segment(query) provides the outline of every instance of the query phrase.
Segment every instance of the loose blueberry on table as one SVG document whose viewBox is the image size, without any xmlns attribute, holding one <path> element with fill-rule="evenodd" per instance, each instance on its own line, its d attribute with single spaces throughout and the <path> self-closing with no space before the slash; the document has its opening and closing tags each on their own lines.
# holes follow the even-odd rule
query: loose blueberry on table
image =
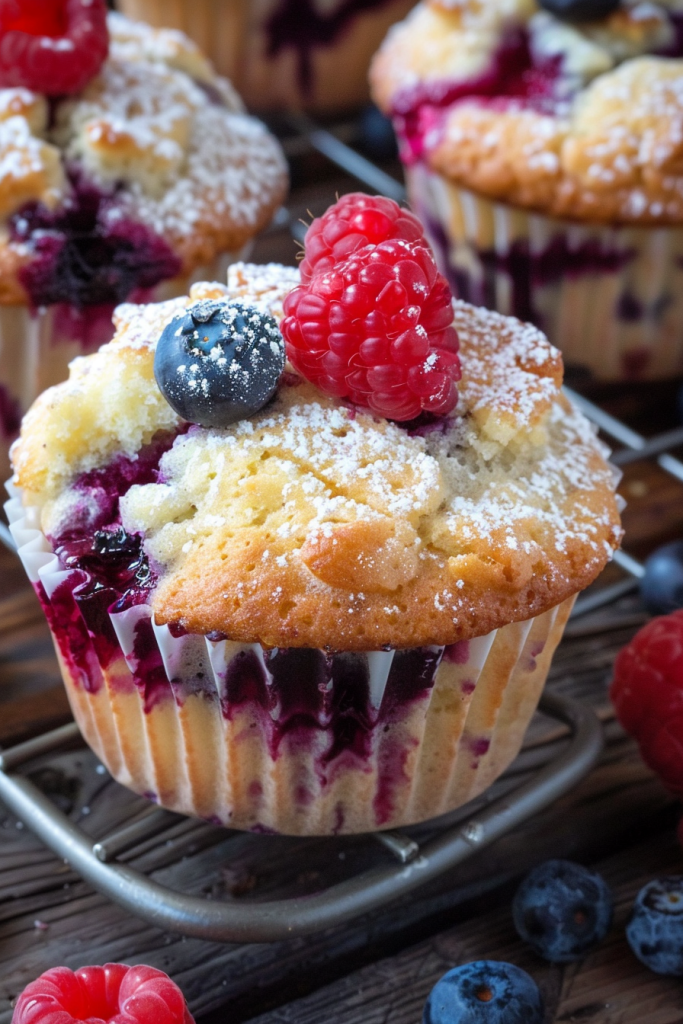
<svg viewBox="0 0 683 1024">
<path fill-rule="evenodd" d="M 577 864 L 563 860 L 552 860 L 540 865 L 529 874 L 518 889 L 513 902 L 513 916 L 516 929 L 521 938 L 528 942 L 541 957 L 553 963 L 569 963 L 580 959 L 604 939 L 611 925 L 613 914 L 613 898 L 609 888 L 601 876 Z"/>
<path fill-rule="evenodd" d="M 423 1014 L 423 1024 L 543 1024 L 544 1016 L 543 1002 L 538 987 L 528 974 L 512 964 L 493 961 L 478 961 L 454 968 L 442 977 L 432 990 L 426 1002 Z"/>
<path fill-rule="evenodd" d="M 129 967 L 118 963 L 101 966 L 85 967 L 73 972 L 65 967 L 58 967 L 48 971 L 29 985 L 18 998 L 12 1019 L 12 1024 L 106 1024 L 194 1024 L 180 989 L 164 972 L 148 966 Z"/>
<path fill-rule="evenodd" d="M 664 784 L 675 793 L 683 793 L 683 645 L 683 611 L 678 611 L 650 621 L 617 656 L 610 694 L 620 723 L 637 741 L 644 761 L 657 773 Z"/>
<path fill-rule="evenodd" d="M 166 327 L 157 345 L 154 368 L 157 384 L 172 408 L 185 420 L 207 427 L 225 427 L 238 420 L 254 415 L 273 397 L 285 365 L 285 354 L 282 336 L 275 319 L 251 306 L 237 302 L 205 300 L 195 304 Z"/>
<path fill-rule="evenodd" d="M 638 894 L 626 932 L 631 948 L 640 961 L 656 974 L 683 977 L 683 877 L 668 877 L 649 882 Z"/>
<path fill-rule="evenodd" d="M 683 541 L 677 541 L 659 548 L 645 562 L 645 574 L 640 582 L 640 592 L 648 611 L 655 615 L 667 614 L 683 607 Z"/>
</svg>

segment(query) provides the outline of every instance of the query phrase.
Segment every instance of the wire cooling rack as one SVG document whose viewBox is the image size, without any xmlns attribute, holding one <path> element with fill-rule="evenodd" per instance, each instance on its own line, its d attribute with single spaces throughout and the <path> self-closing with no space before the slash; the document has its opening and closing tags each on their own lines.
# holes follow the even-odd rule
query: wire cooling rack
<svg viewBox="0 0 683 1024">
<path fill-rule="evenodd" d="M 137 916 L 165 929 L 220 942 L 261 942 L 308 934 L 346 922 L 408 893 L 457 866 L 566 793 L 597 763 L 604 738 L 599 720 L 590 708 L 556 693 L 545 692 L 540 710 L 560 727 L 554 734 L 566 740 L 526 754 L 526 774 L 512 767 L 496 786 L 497 799 L 482 799 L 429 825 L 428 829 L 378 833 L 364 839 L 385 848 L 380 862 L 306 898 L 244 901 L 211 899 L 183 892 L 182 874 L 173 889 L 148 876 L 139 865 L 140 855 L 162 847 L 183 862 L 190 838 L 198 849 L 221 843 L 228 830 L 167 812 L 126 793 L 129 809 L 124 823 L 94 836 L 77 824 L 40 789 L 32 769 L 60 759 L 64 750 L 83 741 L 73 723 L 0 753 L 0 801 L 40 839 L 95 888 Z M 283 142 L 290 156 L 314 152 L 365 187 L 400 201 L 406 199 L 402 184 L 343 141 L 344 127 L 329 132 L 304 115 L 289 116 Z M 584 397 L 568 389 L 569 396 L 611 444 L 619 446 L 611 459 L 617 467 L 639 460 L 655 460 L 664 471 L 683 483 L 683 463 L 672 453 L 683 444 L 683 427 L 646 439 Z M 637 588 L 645 569 L 639 561 L 622 550 L 614 556 L 621 578 L 603 585 L 600 581 L 575 603 L 574 620 L 621 600 Z M 280 210 L 273 229 L 287 229 L 301 241 L 305 228 L 289 210 Z M 4 523 L 0 523 L 0 540 L 14 550 L 12 537 Z M 273 842 L 273 836 L 258 836 L 261 843 Z M 319 839 L 321 843 L 337 844 L 337 839 Z"/>
</svg>

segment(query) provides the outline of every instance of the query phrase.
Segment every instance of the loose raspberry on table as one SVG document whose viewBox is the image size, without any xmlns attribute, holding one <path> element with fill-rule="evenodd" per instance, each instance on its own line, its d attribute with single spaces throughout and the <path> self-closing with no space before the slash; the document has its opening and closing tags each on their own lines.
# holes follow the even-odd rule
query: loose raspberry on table
<svg viewBox="0 0 683 1024">
<path fill-rule="evenodd" d="M 118 964 L 108 964 L 104 966 L 85 967 L 73 972 L 65 967 L 58 967 L 48 971 L 29 985 L 18 998 L 12 1019 L 12 1024 L 78 1024 L 90 1021 L 120 1024 L 194 1024 L 180 989 L 164 972 L 148 966 L 129 967 Z"/>
<path fill-rule="evenodd" d="M 71 95 L 81 91 L 98 72 L 108 53 L 107 10 L 105 0 L 4 0 L 0 5 L 0 87 L 22 87 L 51 96 Z"/>
<path fill-rule="evenodd" d="M 346 259 L 354 252 L 369 244 L 376 245 L 383 241 L 399 239 L 410 242 L 421 242 L 427 247 L 422 225 L 414 215 L 386 197 L 368 195 L 361 193 L 351 193 L 343 196 L 320 217 L 313 220 L 305 236 L 305 257 L 300 266 L 302 283 L 308 282 L 314 274 L 331 270 L 337 263 Z"/>
<path fill-rule="evenodd" d="M 620 653 L 616 659 L 611 694 L 618 718 L 623 726 L 638 742 L 643 759 L 658 775 L 667 787 L 677 793 L 683 793 L 683 611 L 678 611 L 666 616 L 657 618 L 648 623 Z"/>
<path fill-rule="evenodd" d="M 461 377 L 457 334 L 453 326 L 452 296 L 446 280 L 439 274 L 431 251 L 417 242 L 394 240 L 362 248 L 330 271 L 316 274 L 308 283 L 293 290 L 284 302 L 285 317 L 280 327 L 287 343 L 287 354 L 295 369 L 323 392 L 371 409 L 376 414 L 399 421 L 410 421 L 425 412 L 440 416 L 450 413 L 458 402 L 455 384 Z"/>
</svg>

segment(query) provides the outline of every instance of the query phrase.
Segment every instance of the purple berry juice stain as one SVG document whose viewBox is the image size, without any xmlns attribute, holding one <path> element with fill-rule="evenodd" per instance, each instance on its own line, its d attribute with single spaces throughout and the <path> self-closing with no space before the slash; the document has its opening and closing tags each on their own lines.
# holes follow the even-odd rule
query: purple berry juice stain
<svg viewBox="0 0 683 1024">
<path fill-rule="evenodd" d="M 461 642 L 445 647 L 443 654 L 443 660 L 449 663 L 461 665 L 467 664 L 470 657 L 470 646 L 469 641 L 461 641 Z"/>
<path fill-rule="evenodd" d="M 525 665 L 526 671 L 532 672 L 537 669 L 537 658 L 541 655 L 545 648 L 545 641 L 539 641 L 533 645 L 528 653 L 526 663 Z"/>
<path fill-rule="evenodd" d="M 32 258 L 20 271 L 20 279 L 34 307 L 67 306 L 79 311 L 89 310 L 88 316 L 72 318 L 69 324 L 62 323 L 62 328 L 76 330 L 81 327 L 84 339 L 90 345 L 101 342 L 102 326 L 117 304 L 131 298 L 144 297 L 160 282 L 177 276 L 183 266 L 166 241 L 142 223 L 116 216 L 117 189 L 105 192 L 87 180 L 78 168 L 69 171 L 71 194 L 60 208 L 52 211 L 40 203 L 30 202 L 10 218 L 10 239 L 27 247 Z M 62 310 L 62 318 L 68 315 Z"/>
<path fill-rule="evenodd" d="M 333 11 L 323 13 L 312 0 L 281 0 L 266 25 L 267 51 L 269 57 L 276 57 L 282 50 L 295 49 L 298 57 L 298 84 L 304 96 L 310 96 L 314 90 L 313 69 L 313 54 L 316 49 L 331 47 L 350 27 L 355 18 L 364 13 L 387 6 L 390 0 L 340 0 Z"/>
<path fill-rule="evenodd" d="M 73 487 L 76 494 L 82 494 L 83 500 L 75 505 L 66 527 L 59 534 L 49 538 L 62 567 L 75 570 L 73 577 L 59 587 L 49 603 L 49 621 L 63 654 L 71 650 L 71 658 L 84 656 L 82 652 L 91 651 L 99 664 L 105 667 L 121 657 L 122 653 L 109 614 L 146 603 L 156 583 L 156 577 L 142 548 L 141 538 L 124 532 L 120 522 L 119 499 L 133 484 L 151 483 L 157 479 L 159 462 L 163 454 L 171 447 L 176 435 L 166 431 L 139 453 L 137 460 L 120 457 L 105 468 L 82 474 Z M 85 686 L 101 686 L 101 672 L 98 667 L 89 685 L 84 681 Z M 159 672 L 153 668 L 150 685 L 154 688 L 159 682 Z M 139 673 L 136 683 L 143 688 L 148 685 Z M 80 675 L 89 671 L 82 662 Z"/>
<path fill-rule="evenodd" d="M 449 108 L 463 100 L 476 100 L 482 104 L 502 110 L 513 105 L 550 114 L 558 103 L 557 91 L 561 70 L 561 57 L 554 56 L 534 65 L 530 46 L 529 33 L 525 27 L 509 31 L 492 57 L 489 67 L 480 75 L 473 78 L 457 81 L 444 80 L 420 83 L 403 90 L 395 97 L 392 115 L 402 147 L 402 157 L 406 163 L 412 163 L 424 156 L 424 140 L 426 135 L 435 136 L 442 126 Z"/>
</svg>

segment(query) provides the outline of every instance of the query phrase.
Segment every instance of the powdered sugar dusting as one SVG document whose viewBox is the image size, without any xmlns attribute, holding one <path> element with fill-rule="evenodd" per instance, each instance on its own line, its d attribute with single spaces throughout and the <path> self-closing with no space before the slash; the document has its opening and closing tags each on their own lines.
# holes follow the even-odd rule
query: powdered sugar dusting
<svg viewBox="0 0 683 1024">
<path fill-rule="evenodd" d="M 535 327 L 484 309 L 474 308 L 463 302 L 455 302 L 455 323 L 467 371 L 463 373 L 460 389 L 463 406 L 477 420 L 482 433 L 500 440 L 520 432 L 527 432 L 546 416 L 556 397 L 562 371 L 560 354 Z"/>
<path fill-rule="evenodd" d="M 458 415 L 444 421 L 444 429 L 414 433 L 363 410 L 347 408 L 299 378 L 296 387 L 282 386 L 270 406 L 221 430 L 194 426 L 178 436 L 161 460 L 159 482 L 131 487 L 120 502 L 124 528 L 144 536 L 146 549 L 160 573 L 160 593 L 174 593 L 193 572 L 230 571 L 231 561 L 258 575 L 238 578 L 241 591 L 220 598 L 237 607 L 249 599 L 279 605 L 289 592 L 319 594 L 324 583 L 341 596 L 340 613 L 356 615 L 369 606 L 393 629 L 402 600 L 386 600 L 387 593 L 433 580 L 429 606 L 447 630 L 458 626 L 482 587 L 520 590 L 536 578 L 569 594 L 572 561 L 578 557 L 582 572 L 597 572 L 619 539 L 613 476 L 588 421 L 560 395 L 560 357 L 538 331 L 514 320 L 455 303 L 455 321 L 461 336 L 463 379 Z M 70 507 L 64 495 L 82 467 L 98 464 L 92 448 L 96 436 L 100 452 L 130 451 L 136 439 L 153 437 L 155 424 L 170 426 L 150 369 L 160 323 L 170 320 L 176 304 L 118 308 L 119 338 L 88 361 L 79 360 L 79 394 L 69 384 L 55 390 L 40 419 L 40 438 L 49 437 L 65 419 L 86 406 L 97 421 L 73 436 L 69 474 L 60 478 L 56 466 L 44 515 L 49 522 L 52 509 Z M 243 293 L 272 294 L 274 307 L 282 302 L 276 267 L 251 270 L 244 264 L 237 274 Z M 100 412 L 104 394 L 118 392 L 119 416 Z M 22 468 L 29 459 L 22 440 L 16 455 Z M 280 284 L 292 283 L 292 271 L 282 268 Z M 40 458 L 50 460 L 50 452 L 40 448 Z"/>
<path fill-rule="evenodd" d="M 228 267 L 227 294 L 232 299 L 238 299 L 270 313 L 279 322 L 284 317 L 283 304 L 287 294 L 301 283 L 299 269 L 274 263 L 263 265 L 249 264 L 238 262 Z"/>
</svg>

